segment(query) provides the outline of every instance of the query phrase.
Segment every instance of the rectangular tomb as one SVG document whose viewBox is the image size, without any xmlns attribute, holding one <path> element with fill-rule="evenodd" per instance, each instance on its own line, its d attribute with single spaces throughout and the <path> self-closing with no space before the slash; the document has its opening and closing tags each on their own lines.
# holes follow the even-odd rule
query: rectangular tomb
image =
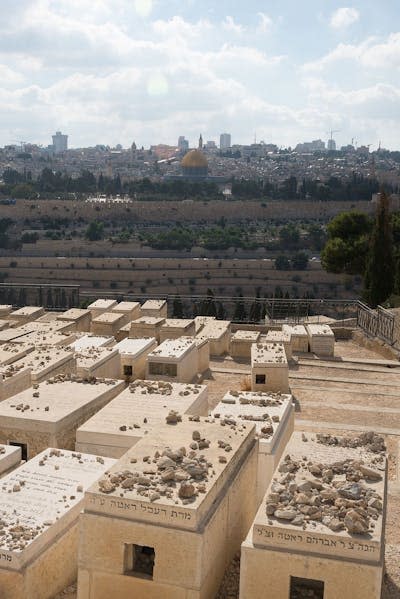
<svg viewBox="0 0 400 599">
<path fill-rule="evenodd" d="M 35 320 L 44 314 L 45 311 L 43 307 L 31 306 L 25 306 L 15 311 L 10 314 L 10 318 L 24 324 Z"/>
<path fill-rule="evenodd" d="M 89 332 L 92 318 L 92 314 L 89 310 L 85 309 L 71 308 L 57 317 L 58 321 L 73 323 L 75 328 L 74 330 L 78 332 Z"/>
<path fill-rule="evenodd" d="M 120 355 L 120 378 L 124 378 L 126 380 L 132 380 L 136 378 L 140 379 L 144 379 L 146 375 L 147 361 L 147 355 L 157 347 L 157 341 L 153 338 L 134 339 L 126 338 L 116 344 L 115 347 L 118 351 Z"/>
<path fill-rule="evenodd" d="M 188 383 L 194 380 L 198 373 L 198 349 L 192 337 L 182 337 L 178 339 L 165 340 L 147 356 L 147 378 L 158 380 L 172 380 L 177 382 Z"/>
<path fill-rule="evenodd" d="M 129 337 L 131 328 L 131 321 L 125 325 L 118 330 L 114 336 L 116 341 L 119 342 Z"/>
<path fill-rule="evenodd" d="M 309 597 L 321 599 L 380 599 L 384 559 L 384 531 L 386 508 L 387 465 L 383 438 L 371 433 L 363 433 L 358 437 L 334 437 L 326 434 L 294 433 L 285 451 L 241 551 L 240 599 L 264 599 L 266 587 L 270 599 Z"/>
<path fill-rule="evenodd" d="M 198 338 L 203 339 L 208 339 L 210 343 L 210 354 L 213 356 L 219 356 L 229 352 L 230 340 L 230 329 L 231 325 L 230 321 L 212 320 L 205 325 L 197 335 Z"/>
<path fill-rule="evenodd" d="M 151 317 L 162 318 L 166 319 L 167 315 L 168 305 L 166 300 L 157 300 L 151 299 L 153 300 L 147 300 L 141 307 L 141 315 Z"/>
<path fill-rule="evenodd" d="M 250 359 L 251 355 L 251 347 L 253 343 L 257 343 L 259 341 L 261 333 L 257 331 L 238 330 L 232 335 L 230 343 L 230 355 L 235 358 L 243 358 Z"/>
<path fill-rule="evenodd" d="M 280 393 L 288 393 L 289 387 L 288 364 L 283 344 L 275 343 L 259 343 L 252 345 L 251 354 L 251 378 L 252 390 L 256 391 Z"/>
<path fill-rule="evenodd" d="M 282 331 L 291 335 L 291 339 L 292 351 L 298 353 L 309 353 L 309 343 L 308 334 L 304 325 L 294 325 L 282 324 Z"/>
<path fill-rule="evenodd" d="M 69 345 L 71 343 L 76 339 L 76 335 L 74 333 L 64 332 L 57 330 L 48 330 L 33 330 L 16 339 L 12 340 L 12 343 L 24 343 L 36 346 L 40 345 L 61 346 Z"/>
<path fill-rule="evenodd" d="M 92 313 L 92 320 L 95 319 L 102 314 L 110 311 L 117 305 L 117 301 L 113 300 L 105 299 L 100 298 L 93 302 L 88 306 L 88 310 Z"/>
<path fill-rule="evenodd" d="M 239 420 L 255 424 L 259 450 L 258 459 L 257 482 L 257 506 L 260 503 L 272 478 L 283 451 L 293 432 L 294 424 L 294 407 L 292 395 L 285 394 L 270 394 L 264 393 L 231 391 L 226 394 L 222 400 L 214 409 L 211 415 L 223 421 L 228 425 L 233 419 L 234 423 Z"/>
<path fill-rule="evenodd" d="M 31 345 L 24 343 L 11 343 L 7 344 L 0 345 L 0 365 L 5 365 L 10 364 L 24 357 L 35 349 L 33 345 Z"/>
<path fill-rule="evenodd" d="M 136 320 L 132 321 L 130 327 L 129 338 L 137 338 L 154 337 L 157 341 L 158 344 L 160 340 L 160 334 L 161 328 L 165 321 L 165 318 L 161 318 L 150 316 L 143 316 Z"/>
<path fill-rule="evenodd" d="M 329 325 L 309 324 L 306 328 L 309 338 L 309 344 L 311 353 L 313 353 L 318 356 L 327 357 L 334 357 L 334 351 L 335 339 L 333 331 Z"/>
<path fill-rule="evenodd" d="M 105 312 L 95 317 L 93 317 L 91 325 L 91 332 L 96 335 L 115 336 L 121 327 L 128 323 L 128 317 L 124 314 L 117 312 Z"/>
<path fill-rule="evenodd" d="M 0 318 L 8 318 L 12 310 L 13 306 L 11 305 L 2 304 L 1 306 L 0 304 Z"/>
<path fill-rule="evenodd" d="M 78 338 L 71 344 L 71 348 L 75 351 L 84 351 L 90 348 L 108 347 L 114 345 L 115 341 L 112 336 L 98 336 L 90 334 L 83 334 L 82 336 L 78 336 Z"/>
<path fill-rule="evenodd" d="M 285 351 L 288 362 L 292 359 L 292 337 L 289 331 L 283 330 L 277 331 L 269 330 L 266 336 L 266 343 L 279 343 L 283 344 Z"/>
<path fill-rule="evenodd" d="M 127 321 L 129 322 L 138 318 L 141 316 L 141 307 L 140 302 L 122 301 L 112 308 L 112 312 L 117 312 L 123 314 L 127 317 Z"/>
<path fill-rule="evenodd" d="M 121 364 L 120 354 L 115 347 L 100 347 L 96 348 L 92 347 L 75 353 L 76 365 L 76 373 L 78 377 L 89 378 L 93 377 L 120 378 Z"/>
<path fill-rule="evenodd" d="M 67 375 L 59 375 L 53 379 L 37 385 L 33 388 L 27 389 L 0 403 L 0 443 L 19 443 L 28 459 L 50 446 L 70 449 L 74 449 L 77 428 L 118 394 L 124 387 L 124 382 L 102 379 L 89 383 L 81 379 Z"/>
<path fill-rule="evenodd" d="M 36 349 L 23 358 L 14 363 L 17 366 L 22 366 L 31 369 L 31 379 L 32 383 L 38 383 L 58 374 L 66 374 L 75 372 L 76 363 L 73 351 L 69 348 L 59 347 L 54 347 L 47 345 L 36 346 Z"/>
<path fill-rule="evenodd" d="M 195 336 L 194 341 L 197 347 L 198 363 L 197 369 L 199 374 L 203 374 L 209 369 L 210 355 L 210 343 L 208 339 L 201 339 Z"/>
<path fill-rule="evenodd" d="M 2 477 L 13 469 L 20 465 L 22 457 L 21 450 L 19 446 L 6 445 L 0 444 L 0 477 Z"/>
<path fill-rule="evenodd" d="M 117 592 L 118 599 L 144 598 L 149 599 L 207 599 L 215 597 L 227 565 L 237 550 L 255 511 L 254 488 L 257 455 L 253 426 L 246 424 L 231 428 L 204 421 L 190 422 L 185 415 L 183 421 L 174 425 L 166 425 L 147 435 L 123 456 L 105 477 L 91 487 L 85 496 L 85 508 L 81 519 L 79 559 L 78 599 L 108 599 Z"/>
<path fill-rule="evenodd" d="M 171 411 L 181 415 L 186 414 L 193 416 L 206 416 L 208 412 L 208 392 L 206 386 L 180 384 L 157 381 L 146 381 L 138 380 L 133 383 L 77 430 L 76 437 L 76 450 L 119 458 L 144 436 L 164 425 Z"/>
<path fill-rule="evenodd" d="M 31 368 L 26 366 L 20 361 L 9 364 L 0 366 L 0 402 L 30 387 L 31 385 Z"/>
<path fill-rule="evenodd" d="M 160 343 L 167 339 L 175 339 L 184 336 L 195 336 L 195 321 L 188 319 L 166 319 L 165 323 L 162 325 L 160 333 Z"/>
<path fill-rule="evenodd" d="M 54 449 L 46 449 L 42 453 L 1 479 L 0 496 L 0 509 L 2 524 L 2 535 L 0 541 L 0 598 L 5 599 L 52 599 L 67 586 L 73 583 L 77 574 L 78 532 L 78 520 L 82 507 L 85 490 L 98 479 L 114 464 L 115 460 Z"/>
</svg>

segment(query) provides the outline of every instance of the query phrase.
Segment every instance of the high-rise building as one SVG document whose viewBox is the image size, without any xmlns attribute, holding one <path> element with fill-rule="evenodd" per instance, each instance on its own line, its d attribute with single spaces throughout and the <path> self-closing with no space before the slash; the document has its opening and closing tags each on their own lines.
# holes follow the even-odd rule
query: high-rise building
<svg viewBox="0 0 400 599">
<path fill-rule="evenodd" d="M 331 139 L 328 140 L 328 147 L 327 145 L 328 151 L 336 151 L 336 144 L 335 140 L 331 138 Z"/>
<path fill-rule="evenodd" d="M 225 133 L 224 133 L 220 135 L 220 149 L 222 150 L 226 150 L 231 148 L 231 134 Z"/>
<path fill-rule="evenodd" d="M 180 152 L 187 152 L 189 149 L 189 144 L 188 140 L 186 140 L 185 136 L 180 136 L 178 139 L 178 148 Z"/>
<path fill-rule="evenodd" d="M 68 135 L 63 134 L 59 131 L 57 131 L 55 135 L 52 136 L 53 144 L 53 149 L 56 154 L 66 151 L 68 148 Z"/>
</svg>

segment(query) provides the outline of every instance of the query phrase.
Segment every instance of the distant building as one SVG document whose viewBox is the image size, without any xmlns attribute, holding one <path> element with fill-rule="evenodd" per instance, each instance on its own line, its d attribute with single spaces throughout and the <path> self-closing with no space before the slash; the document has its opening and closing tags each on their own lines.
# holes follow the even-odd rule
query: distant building
<svg viewBox="0 0 400 599">
<path fill-rule="evenodd" d="M 314 140 L 310 142 L 305 142 L 297 145 L 295 149 L 296 152 L 301 153 L 306 153 L 320 151 L 325 151 L 326 149 L 325 142 L 319 139 L 318 140 Z"/>
<path fill-rule="evenodd" d="M 53 149 L 55 154 L 61 153 L 67 151 L 68 147 L 68 135 L 63 134 L 59 131 L 57 131 L 55 135 L 52 136 L 53 144 Z"/>
<path fill-rule="evenodd" d="M 206 143 L 206 149 L 209 150 L 215 150 L 217 147 L 215 141 L 211 140 L 208 140 Z"/>
<path fill-rule="evenodd" d="M 336 141 L 333 139 L 329 139 L 328 142 L 328 151 L 336 151 Z"/>
<path fill-rule="evenodd" d="M 231 134 L 225 133 L 224 133 L 220 135 L 220 149 L 222 150 L 226 150 L 231 148 Z"/>
<path fill-rule="evenodd" d="M 188 140 L 186 140 L 185 136 L 180 136 L 178 139 L 178 148 L 180 152 L 184 153 L 188 151 L 189 149 L 189 144 Z"/>
</svg>

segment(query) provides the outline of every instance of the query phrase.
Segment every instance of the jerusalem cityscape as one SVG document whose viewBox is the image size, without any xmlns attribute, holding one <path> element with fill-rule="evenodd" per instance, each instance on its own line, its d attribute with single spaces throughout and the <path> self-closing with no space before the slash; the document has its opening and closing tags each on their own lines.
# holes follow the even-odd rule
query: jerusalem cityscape
<svg viewBox="0 0 400 599">
<path fill-rule="evenodd" d="M 0 31 L 0 508 L 0 599 L 400 599 L 400 10 L 395 0 L 353 0 L 346 6 L 338 0 L 297 2 L 249 0 L 244 7 L 231 1 L 195 3 L 191 0 L 4 0 Z"/>
</svg>

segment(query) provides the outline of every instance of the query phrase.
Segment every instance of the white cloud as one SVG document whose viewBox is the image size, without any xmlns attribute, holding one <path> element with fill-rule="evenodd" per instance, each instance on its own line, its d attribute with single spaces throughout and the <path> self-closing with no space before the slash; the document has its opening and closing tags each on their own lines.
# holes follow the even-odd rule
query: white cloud
<svg viewBox="0 0 400 599">
<path fill-rule="evenodd" d="M 350 7 L 343 7 L 338 9 L 332 14 L 330 22 L 331 27 L 335 29 L 343 29 L 348 27 L 358 21 L 360 17 L 360 13 L 357 9 Z"/>
<path fill-rule="evenodd" d="M 244 28 L 241 24 L 236 23 L 233 17 L 228 15 L 222 23 L 222 26 L 224 30 L 230 31 L 238 35 L 242 34 L 244 32 Z"/>
<path fill-rule="evenodd" d="M 269 31 L 271 27 L 272 23 L 272 19 L 266 14 L 262 12 L 256 13 L 259 18 L 258 32 L 265 33 Z"/>
<path fill-rule="evenodd" d="M 321 71 L 334 64 L 346 61 L 352 61 L 357 63 L 366 69 L 372 69 L 391 70 L 400 68 L 400 31 L 389 35 L 386 40 L 379 41 L 374 37 L 368 38 L 357 45 L 340 43 L 336 48 L 324 56 L 317 60 L 303 65 L 303 70 L 308 71 Z"/>
</svg>

